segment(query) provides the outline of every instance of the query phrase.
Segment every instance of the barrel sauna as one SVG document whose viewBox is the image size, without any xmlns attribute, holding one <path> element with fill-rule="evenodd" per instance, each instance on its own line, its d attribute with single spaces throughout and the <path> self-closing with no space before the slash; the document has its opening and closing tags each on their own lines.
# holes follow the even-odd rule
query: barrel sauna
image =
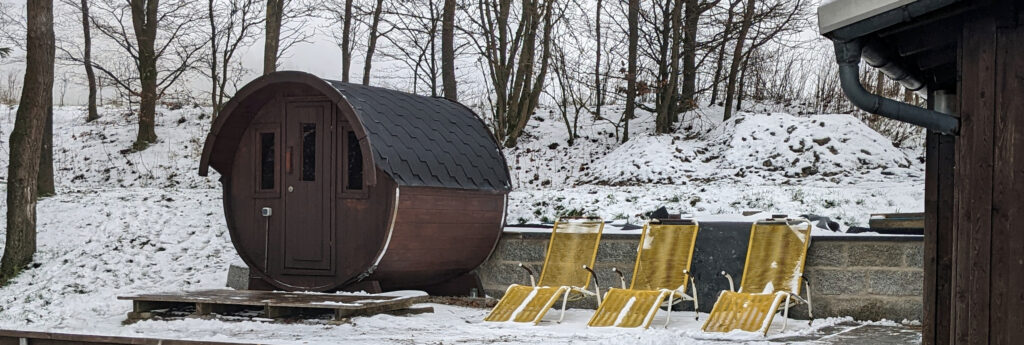
<svg viewBox="0 0 1024 345">
<path fill-rule="evenodd" d="M 461 104 L 441 98 L 428 97 L 380 88 L 327 80 L 303 72 L 285 71 L 261 76 L 239 90 L 214 121 L 204 147 L 198 174 L 206 177 L 211 167 L 220 174 L 226 221 L 234 247 L 250 269 L 250 287 L 287 290 L 322 291 L 358 288 L 369 290 L 426 289 L 464 280 L 493 250 L 501 234 L 510 181 L 507 165 L 498 145 L 479 117 Z"/>
</svg>

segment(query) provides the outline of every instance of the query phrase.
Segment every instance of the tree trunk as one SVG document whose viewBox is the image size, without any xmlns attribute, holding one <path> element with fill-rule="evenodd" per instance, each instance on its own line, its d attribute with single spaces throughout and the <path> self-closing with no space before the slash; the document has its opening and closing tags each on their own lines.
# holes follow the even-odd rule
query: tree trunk
<svg viewBox="0 0 1024 345">
<path fill-rule="evenodd" d="M 343 26 L 342 40 L 341 44 L 342 54 L 342 82 L 348 83 L 349 81 L 351 62 L 351 41 L 352 5 L 353 7 L 352 0 L 346 0 L 345 4 Z"/>
<path fill-rule="evenodd" d="M 51 106 L 46 113 L 43 136 L 41 142 L 41 154 L 37 182 L 37 191 L 38 197 L 47 197 L 55 195 L 54 169 L 53 160 L 53 110 Z"/>
<path fill-rule="evenodd" d="M 735 109 L 738 110 L 742 109 L 742 103 L 744 99 L 745 93 L 746 78 L 748 70 L 749 56 L 748 56 L 741 65 L 740 72 L 741 70 L 737 89 L 735 93 L 736 102 L 735 103 Z"/>
<path fill-rule="evenodd" d="M 442 71 L 443 89 L 444 97 L 457 102 L 457 88 L 455 72 L 454 26 L 456 6 L 456 0 L 444 0 L 442 20 Z"/>
<path fill-rule="evenodd" d="M 99 118 L 97 107 L 97 90 L 96 79 L 91 60 L 91 38 L 89 18 L 89 13 L 88 0 L 82 0 L 81 3 L 83 34 L 83 64 L 85 68 L 88 85 L 88 106 L 86 122 L 91 122 Z"/>
<path fill-rule="evenodd" d="M 14 127 L 10 135 L 10 141 L 7 194 L 6 241 L 3 256 L 0 260 L 0 286 L 4 285 L 31 262 L 36 249 L 36 220 L 37 182 L 41 145 L 47 113 L 52 106 L 52 93 L 54 77 L 54 64 L 55 44 L 53 26 L 53 0 L 34 0 L 27 3 L 26 69 L 22 91 Z"/>
<path fill-rule="evenodd" d="M 748 0 L 745 5 L 739 33 L 736 40 L 736 44 L 733 53 L 726 90 L 726 97 L 723 121 L 727 120 L 731 117 L 733 109 L 732 108 L 735 95 L 735 91 L 740 64 L 743 57 L 743 48 L 747 34 L 752 23 L 752 18 L 755 8 L 756 0 Z"/>
<path fill-rule="evenodd" d="M 686 0 L 683 21 L 683 28 L 684 30 L 682 48 L 683 52 L 682 61 L 682 73 L 683 77 L 681 97 L 681 107 L 680 111 L 687 111 L 693 109 L 696 104 L 695 97 L 697 68 L 696 63 L 697 29 L 701 12 L 700 6 L 698 0 Z"/>
<path fill-rule="evenodd" d="M 218 93 L 218 87 L 219 81 L 217 57 L 218 53 L 217 35 L 218 31 L 216 24 L 215 9 L 215 0 L 208 0 L 208 18 L 211 31 L 209 40 L 210 50 L 210 59 L 209 63 L 211 83 L 211 108 L 212 106 L 211 123 L 214 122 L 219 114 Z"/>
<path fill-rule="evenodd" d="M 718 52 L 714 77 L 712 81 L 712 93 L 709 105 L 714 105 L 718 99 L 719 92 L 719 88 L 721 81 L 721 77 L 725 55 L 726 47 L 729 41 L 734 23 L 733 21 L 734 17 L 735 7 L 739 4 L 741 0 L 731 0 L 728 12 L 727 19 L 724 25 L 722 42 L 718 45 Z"/>
<path fill-rule="evenodd" d="M 133 25 L 138 47 L 138 64 L 141 89 L 139 111 L 139 123 L 137 137 L 131 148 L 136 151 L 141 151 L 156 141 L 157 137 L 155 133 L 155 109 L 158 96 L 157 91 L 157 76 L 155 43 L 158 21 L 157 13 L 159 6 L 159 0 L 131 0 L 129 4 L 131 8 Z"/>
<path fill-rule="evenodd" d="M 661 101 L 657 109 L 657 115 L 655 133 L 662 134 L 673 132 L 673 123 L 677 120 L 678 90 L 679 61 L 682 30 L 681 27 L 681 9 L 684 1 L 676 0 L 671 2 L 672 10 L 665 27 L 665 38 L 669 45 L 669 52 L 668 59 L 662 62 L 666 65 L 661 68 L 665 71 L 662 75 L 669 80 L 663 80 L 663 84 L 659 92 Z"/>
<path fill-rule="evenodd" d="M 524 31 L 529 33 L 525 38 L 519 64 L 519 69 L 513 89 L 513 93 L 515 102 L 512 108 L 516 113 L 516 120 L 506 141 L 506 147 L 515 147 L 530 118 L 536 109 L 546 76 L 550 58 L 552 24 L 551 19 L 555 0 L 547 0 L 544 4 L 544 11 L 542 17 L 539 13 L 538 5 L 540 0 L 526 0 L 529 4 L 524 5 L 524 13 L 530 13 L 531 19 L 530 27 Z M 542 46 L 540 68 L 533 80 L 535 41 L 536 33 L 540 19 L 545 23 L 541 39 Z"/>
<path fill-rule="evenodd" d="M 370 81 L 373 56 L 375 52 L 376 44 L 378 37 L 378 28 L 383 5 L 383 0 L 377 0 L 373 14 L 368 41 L 367 50 L 365 58 L 363 75 L 362 80 L 362 85 L 369 85 Z"/>
<path fill-rule="evenodd" d="M 279 50 L 281 26 L 284 3 L 285 0 L 267 0 L 267 14 L 265 20 L 266 25 L 264 53 L 263 74 L 265 75 L 276 71 Z"/>
<path fill-rule="evenodd" d="M 601 72 L 600 74 L 602 53 L 601 48 L 602 43 L 601 36 L 601 22 L 602 0 L 597 0 L 595 28 L 596 36 L 596 51 L 595 74 L 595 117 L 599 119 L 601 118 L 602 97 L 601 80 Z"/>
<path fill-rule="evenodd" d="M 635 115 L 637 86 L 636 88 L 637 58 L 637 53 L 639 34 L 638 35 L 639 0 L 628 0 L 628 43 L 627 84 L 625 112 L 623 117 L 624 127 L 622 139 L 623 144 L 629 140 L 629 122 Z"/>
</svg>

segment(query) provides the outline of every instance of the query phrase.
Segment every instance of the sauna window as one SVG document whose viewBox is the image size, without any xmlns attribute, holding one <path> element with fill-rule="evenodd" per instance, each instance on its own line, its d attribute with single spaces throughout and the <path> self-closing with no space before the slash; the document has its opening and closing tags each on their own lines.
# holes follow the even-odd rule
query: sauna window
<svg viewBox="0 0 1024 345">
<path fill-rule="evenodd" d="M 302 149 L 301 153 L 302 181 L 315 181 L 316 175 L 316 124 L 312 123 L 302 123 L 301 126 Z"/>
<path fill-rule="evenodd" d="M 363 189 L 363 162 L 362 153 L 360 149 L 359 142 L 354 132 L 350 131 L 347 131 L 347 141 L 346 145 L 347 155 L 347 168 L 346 189 L 353 190 L 359 190 Z"/>
<path fill-rule="evenodd" d="M 271 132 L 267 133 L 259 133 L 259 148 L 260 152 L 259 165 L 259 169 L 260 173 L 259 178 L 259 189 L 264 190 L 270 190 L 274 189 L 275 183 L 275 133 Z"/>
</svg>

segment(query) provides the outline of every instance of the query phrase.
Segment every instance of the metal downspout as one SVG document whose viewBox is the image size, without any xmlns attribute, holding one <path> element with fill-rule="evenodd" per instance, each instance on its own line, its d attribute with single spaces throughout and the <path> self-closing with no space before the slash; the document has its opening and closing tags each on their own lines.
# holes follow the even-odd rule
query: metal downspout
<svg viewBox="0 0 1024 345">
<path fill-rule="evenodd" d="M 956 117 L 893 100 L 868 92 L 861 83 L 859 77 L 859 64 L 862 56 L 863 44 L 859 39 L 845 42 L 834 41 L 835 52 L 839 68 L 840 83 L 844 93 L 853 104 L 864 111 L 899 121 L 917 125 L 946 135 L 957 135 L 959 131 L 959 121 Z"/>
</svg>

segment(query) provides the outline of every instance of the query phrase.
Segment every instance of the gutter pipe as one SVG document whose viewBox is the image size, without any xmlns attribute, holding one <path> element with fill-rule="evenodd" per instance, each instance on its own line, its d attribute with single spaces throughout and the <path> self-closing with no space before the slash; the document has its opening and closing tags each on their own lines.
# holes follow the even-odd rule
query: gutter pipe
<svg viewBox="0 0 1024 345">
<path fill-rule="evenodd" d="M 959 119 L 955 117 L 890 99 L 868 92 L 861 83 L 859 77 L 859 65 L 864 49 L 863 43 L 859 39 L 847 41 L 833 41 L 839 69 L 840 84 L 845 94 L 852 104 L 865 111 L 895 120 L 912 124 L 946 135 L 957 135 L 959 131 Z M 907 73 L 893 64 L 889 64 L 879 55 L 871 54 L 876 61 L 867 61 L 873 65 L 891 67 L 883 72 L 891 76 L 906 76 Z M 910 91 L 923 90 L 924 86 L 922 82 Z"/>
</svg>

